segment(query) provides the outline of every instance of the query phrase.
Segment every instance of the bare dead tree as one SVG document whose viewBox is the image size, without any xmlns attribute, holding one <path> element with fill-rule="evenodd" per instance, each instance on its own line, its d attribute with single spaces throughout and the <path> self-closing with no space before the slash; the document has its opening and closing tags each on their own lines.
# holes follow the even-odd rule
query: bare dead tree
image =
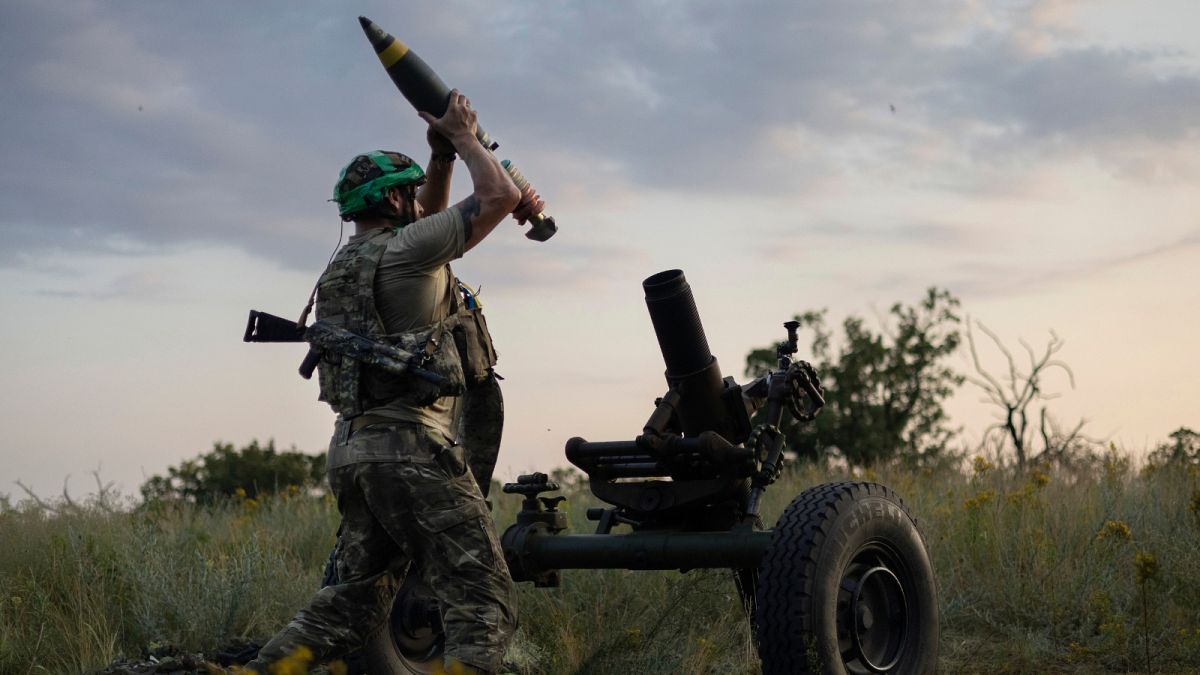
<svg viewBox="0 0 1200 675">
<path fill-rule="evenodd" d="M 1061 464 L 1068 462 L 1082 454 L 1089 448 L 1095 445 L 1096 440 L 1081 433 L 1087 420 L 1081 419 L 1069 430 L 1059 426 L 1043 406 L 1041 410 L 1040 434 L 1043 442 L 1042 451 L 1032 459 L 1036 461 L 1045 459 Z"/>
<path fill-rule="evenodd" d="M 71 497 L 69 491 L 69 481 L 71 476 L 67 475 L 64 480 L 61 496 L 56 499 L 44 499 L 40 496 L 29 486 L 19 480 L 14 482 L 38 508 L 54 515 L 62 515 L 66 513 L 83 511 L 81 504 Z M 104 482 L 101 477 L 100 469 L 91 472 L 97 486 L 97 493 L 85 502 L 109 513 L 115 512 L 115 505 L 119 496 L 116 491 L 114 482 Z"/>
<path fill-rule="evenodd" d="M 108 513 L 114 513 L 116 510 L 114 506 L 118 500 L 119 496 L 115 488 L 115 481 L 104 482 L 101 477 L 100 468 L 98 468 L 91 472 L 94 478 L 97 488 L 96 494 L 91 501 L 97 507 Z"/>
<path fill-rule="evenodd" d="M 44 500 L 33 491 L 29 486 L 25 485 L 22 481 L 19 480 L 14 482 L 39 508 L 56 515 L 60 513 L 60 508 Z M 67 481 L 64 479 L 64 494 L 66 494 Z"/>
<path fill-rule="evenodd" d="M 1028 462 L 1046 459 L 1062 460 L 1088 440 L 1080 434 L 1086 421 L 1082 420 L 1069 431 L 1065 431 L 1056 424 L 1043 404 L 1037 414 L 1036 428 L 1030 418 L 1031 407 L 1037 403 L 1057 398 L 1061 394 L 1048 392 L 1044 388 L 1047 372 L 1057 369 L 1064 371 L 1073 389 L 1075 385 L 1073 373 L 1068 365 L 1055 357 L 1065 343 L 1054 331 L 1050 331 L 1050 339 L 1040 355 L 1025 340 L 1019 340 L 1029 361 L 1027 366 L 1019 365 L 1017 359 L 998 336 L 977 319 L 974 324 L 990 339 L 1007 361 L 1007 374 L 998 377 L 987 371 L 981 363 L 971 324 L 967 325 L 967 336 L 971 355 L 977 376 L 967 375 L 966 379 L 982 389 L 989 401 L 1002 410 L 1000 421 L 988 428 L 983 439 L 984 444 L 998 436 L 1002 444 L 1012 445 L 1018 468 L 1023 471 Z M 1034 454 L 1038 438 L 1042 441 L 1040 451 Z"/>
</svg>

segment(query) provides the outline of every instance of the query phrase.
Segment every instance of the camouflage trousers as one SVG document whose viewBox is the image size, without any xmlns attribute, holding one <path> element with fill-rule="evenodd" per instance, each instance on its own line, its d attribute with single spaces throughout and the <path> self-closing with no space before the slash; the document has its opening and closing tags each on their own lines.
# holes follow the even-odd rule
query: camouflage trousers
<svg viewBox="0 0 1200 675">
<path fill-rule="evenodd" d="M 441 603 L 447 663 L 457 660 L 484 671 L 497 672 L 516 625 L 515 591 L 484 500 L 462 457 L 445 449 L 440 435 L 417 426 L 377 425 L 358 430 L 348 442 L 365 457 L 392 457 L 391 461 L 361 461 L 329 470 L 329 480 L 342 518 L 337 554 L 337 583 L 322 588 L 279 634 L 270 640 L 249 667 L 265 674 L 269 665 L 303 645 L 312 651 L 314 662 L 330 661 L 357 647 L 385 621 L 404 572 L 419 574 Z"/>
<path fill-rule="evenodd" d="M 467 389 L 461 398 L 457 430 L 457 436 L 466 450 L 468 465 L 484 497 L 488 497 L 494 470 L 498 458 L 503 430 L 504 414 L 503 397 L 496 374 L 492 373 L 486 380 Z"/>
</svg>

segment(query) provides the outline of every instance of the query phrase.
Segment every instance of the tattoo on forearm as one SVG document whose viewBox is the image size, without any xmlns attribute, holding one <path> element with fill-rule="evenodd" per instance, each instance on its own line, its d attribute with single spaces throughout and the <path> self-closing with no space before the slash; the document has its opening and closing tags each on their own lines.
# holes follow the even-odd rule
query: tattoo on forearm
<svg viewBox="0 0 1200 675">
<path fill-rule="evenodd" d="M 481 213 L 481 202 L 478 197 L 472 194 L 462 201 L 459 206 L 464 224 L 464 239 L 468 241 L 471 237 L 473 228 L 473 220 Z"/>
</svg>

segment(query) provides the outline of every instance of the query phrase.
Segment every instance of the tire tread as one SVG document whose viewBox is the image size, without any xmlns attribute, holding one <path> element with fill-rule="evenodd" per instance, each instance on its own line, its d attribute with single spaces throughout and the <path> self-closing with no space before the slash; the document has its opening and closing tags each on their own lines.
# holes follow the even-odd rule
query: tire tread
<svg viewBox="0 0 1200 675">
<path fill-rule="evenodd" d="M 866 497 L 878 497 L 894 503 L 913 524 L 924 545 L 924 538 L 909 509 L 895 492 L 883 485 L 864 481 L 838 481 L 811 487 L 793 499 L 778 520 L 771 543 L 764 554 L 759 571 L 760 581 L 756 598 L 758 646 L 764 673 L 802 674 L 820 672 L 805 648 L 798 648 L 797 643 L 812 635 L 815 628 L 811 611 L 818 558 L 837 518 L 854 504 Z"/>
</svg>

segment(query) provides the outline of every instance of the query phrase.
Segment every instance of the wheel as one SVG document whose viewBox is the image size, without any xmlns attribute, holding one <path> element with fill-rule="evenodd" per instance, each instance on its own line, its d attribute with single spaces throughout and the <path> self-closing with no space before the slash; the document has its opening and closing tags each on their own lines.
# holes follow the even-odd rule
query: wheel
<svg viewBox="0 0 1200 675">
<path fill-rule="evenodd" d="M 861 482 L 841 482 L 814 486 L 796 497 L 781 516 L 760 565 L 756 604 L 758 648 L 765 674 L 863 675 L 881 673 L 916 675 L 935 672 L 937 664 L 938 612 L 935 581 L 924 540 L 911 514 L 897 495 L 883 485 Z"/>
<path fill-rule="evenodd" d="M 395 597 L 387 621 L 369 637 L 361 648 L 350 653 L 343 660 L 347 667 L 347 675 L 425 675 L 443 671 L 444 634 L 438 605 L 435 597 L 415 571 L 410 570 Z M 323 587 L 337 582 L 336 557 L 337 547 L 331 553 L 321 583 Z"/>
<path fill-rule="evenodd" d="M 438 604 L 435 597 L 418 575 L 410 570 L 394 600 L 388 620 L 373 634 L 369 637 L 358 655 L 366 673 L 400 675 L 425 675 L 443 672 L 444 634 Z"/>
</svg>

